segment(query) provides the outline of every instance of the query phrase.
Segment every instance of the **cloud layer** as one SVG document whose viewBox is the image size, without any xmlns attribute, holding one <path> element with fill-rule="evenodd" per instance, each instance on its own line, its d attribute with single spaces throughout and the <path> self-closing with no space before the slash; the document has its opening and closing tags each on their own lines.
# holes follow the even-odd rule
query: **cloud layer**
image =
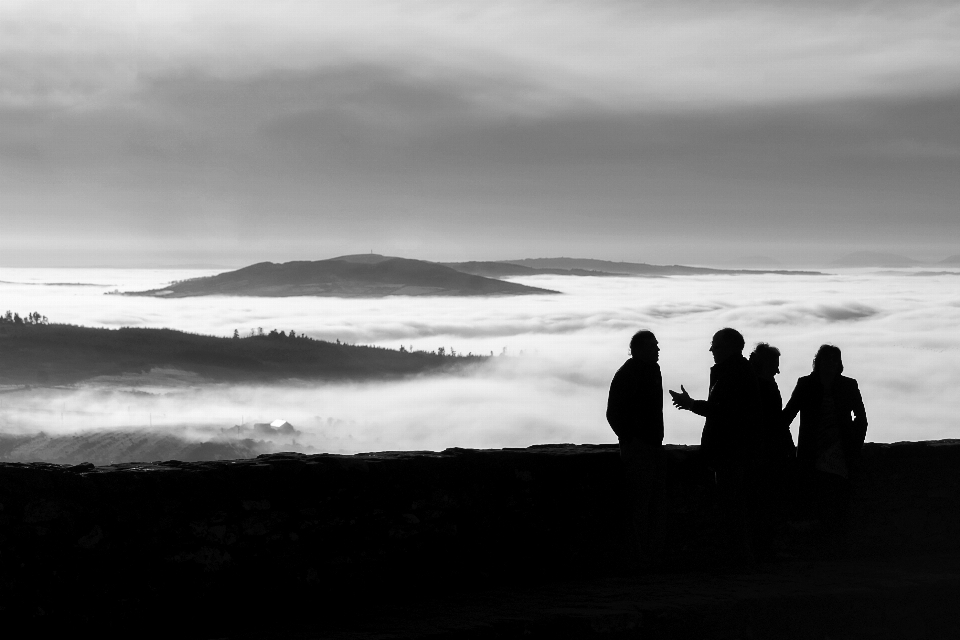
<svg viewBox="0 0 960 640">
<path fill-rule="evenodd" d="M 149 397 L 118 388 L 108 393 L 88 389 L 47 393 L 57 396 L 4 393 L 0 421 L 5 431 L 73 432 L 101 428 L 185 427 L 199 439 L 242 421 L 288 420 L 305 433 L 299 443 L 330 451 L 522 446 L 546 442 L 611 442 L 614 438 L 603 418 L 609 380 L 625 358 L 630 334 L 641 327 L 651 328 L 659 336 L 665 387 L 677 389 L 682 384 L 696 397 L 706 396 L 712 332 L 726 325 L 742 330 L 750 346 L 764 340 L 782 349 L 780 388 L 786 400 L 797 378 L 809 372 L 813 354 L 821 343 L 835 343 L 843 350 L 846 373 L 859 380 L 871 425 L 869 439 L 877 441 L 958 437 L 960 355 L 960 301 L 953 276 L 918 277 L 848 271 L 838 275 L 816 277 L 724 276 L 651 279 L 534 277 L 522 282 L 565 291 L 565 295 L 479 300 L 389 298 L 378 300 L 217 298 L 164 300 L 103 296 L 97 287 L 65 287 L 0 284 L 0 295 L 9 308 L 40 311 L 56 321 L 102 326 L 166 326 L 225 336 L 259 326 L 304 332 L 319 338 L 430 350 L 443 346 L 465 352 L 499 354 L 486 366 L 461 376 L 367 385 L 314 385 L 299 383 L 266 387 L 198 387 L 188 382 L 180 388 L 149 389 Z M 187 275 L 183 272 L 0 270 L 0 280 L 20 282 L 87 282 L 133 289 Z M 667 442 L 698 443 L 702 420 L 666 405 Z"/>
<path fill-rule="evenodd" d="M 778 252 L 793 259 L 848 251 L 835 245 L 912 247 L 942 257 L 958 250 L 944 238 L 956 237 L 960 135 L 960 11 L 954 2 L 623 2 L 506 2 L 349 0 L 324 2 L 56 2 L 5 2 L 0 12 L 0 202 L 5 230 L 0 246 L 6 264 L 165 264 L 305 258 L 371 249 L 441 260 L 568 254 L 661 261 L 708 261 L 726 255 Z"/>
</svg>

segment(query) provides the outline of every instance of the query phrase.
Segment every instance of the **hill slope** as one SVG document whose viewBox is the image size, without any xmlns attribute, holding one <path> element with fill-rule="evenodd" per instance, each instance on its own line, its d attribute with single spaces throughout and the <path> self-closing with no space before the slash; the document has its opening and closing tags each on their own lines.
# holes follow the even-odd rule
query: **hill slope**
<svg viewBox="0 0 960 640">
<path fill-rule="evenodd" d="M 616 276 L 621 274 L 600 271 L 575 268 L 571 269 L 555 268 L 536 268 L 510 262 L 484 261 L 471 261 L 455 263 L 441 263 L 460 272 L 494 278 L 517 276 L 548 275 L 591 276 Z"/>
<path fill-rule="evenodd" d="M 438 263 L 368 254 L 317 261 L 300 261 L 277 264 L 269 262 L 260 263 L 222 274 L 179 282 L 163 289 L 124 294 L 174 298 L 197 296 L 222 295 L 273 297 L 294 296 L 379 297 L 392 295 L 477 296 L 537 294 L 557 292 L 460 272 Z"/>
<path fill-rule="evenodd" d="M 607 274 L 649 276 L 743 274 L 817 275 L 821 274 L 815 271 L 720 269 L 674 265 L 655 265 L 643 263 L 618 262 L 602 260 L 570 258 L 562 257 L 558 258 L 546 258 L 511 260 L 502 262 L 537 269 L 553 269 L 603 272 Z"/>
<path fill-rule="evenodd" d="M 448 369 L 471 362 L 481 362 L 481 357 L 452 357 L 423 352 L 404 352 L 372 347 L 344 345 L 311 339 L 268 335 L 236 339 L 199 335 L 167 329 L 147 329 L 139 328 L 105 329 L 63 325 L 18 325 L 4 321 L 0 326 L 0 385 L 40 384 L 70 384 L 98 377 L 145 373 L 155 369 L 173 369 L 195 374 L 205 381 L 238 381 L 267 382 L 291 378 L 337 380 L 359 380 L 394 377 Z"/>
</svg>

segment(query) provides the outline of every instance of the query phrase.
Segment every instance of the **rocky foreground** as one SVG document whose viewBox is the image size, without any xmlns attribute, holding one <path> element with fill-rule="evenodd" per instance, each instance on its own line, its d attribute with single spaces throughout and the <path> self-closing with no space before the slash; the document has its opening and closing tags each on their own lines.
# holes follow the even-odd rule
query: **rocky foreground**
<svg viewBox="0 0 960 640">
<path fill-rule="evenodd" d="M 0 464 L 0 605 L 7 624 L 27 624 L 39 634 L 95 627 L 101 635 L 147 634 L 186 637 L 422 638 L 551 637 L 733 638 L 738 637 L 845 638 L 952 637 L 960 588 L 960 442 L 866 444 L 862 477 L 855 491 L 849 560 L 821 562 L 811 548 L 808 523 L 796 522 L 779 536 L 777 561 L 746 569 L 729 567 L 714 541 L 718 520 L 711 486 L 696 447 L 668 446 L 671 523 L 665 568 L 658 574 L 626 576 L 623 562 L 628 525 L 621 512 L 621 482 L 616 446 L 556 445 L 513 450 L 376 453 L 351 456 L 274 454 L 241 461 L 135 463 L 111 465 Z"/>
</svg>

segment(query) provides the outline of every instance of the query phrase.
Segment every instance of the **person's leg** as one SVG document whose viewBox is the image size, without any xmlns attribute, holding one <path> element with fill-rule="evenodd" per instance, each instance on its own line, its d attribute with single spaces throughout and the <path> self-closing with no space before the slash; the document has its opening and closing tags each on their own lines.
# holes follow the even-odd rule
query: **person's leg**
<svg viewBox="0 0 960 640">
<path fill-rule="evenodd" d="M 646 563 L 656 565 L 661 563 L 664 543 L 667 511 L 664 466 L 661 446 L 641 445 L 641 518 L 640 541 L 642 558 Z"/>
<path fill-rule="evenodd" d="M 774 533 L 774 525 L 777 495 L 777 482 L 774 471 L 768 466 L 756 466 L 749 469 L 745 477 L 745 509 L 750 532 L 750 540 L 754 554 L 761 560 L 769 559 L 773 556 L 772 548 Z"/>
<path fill-rule="evenodd" d="M 823 550 L 826 555 L 833 557 L 842 556 L 846 550 L 846 540 L 850 495 L 850 484 L 847 479 L 835 474 L 824 474 L 821 479 L 822 489 L 822 503 L 820 517 L 823 529 Z"/>
<path fill-rule="evenodd" d="M 644 490 L 644 476 L 642 455 L 639 442 L 633 441 L 620 441 L 620 450 L 624 482 L 623 488 L 626 501 L 626 515 L 630 523 L 631 533 L 627 551 L 629 555 L 628 563 L 635 567 L 639 566 L 642 556 L 642 540 L 644 536 L 644 527 L 645 513 L 648 497 Z"/>
<path fill-rule="evenodd" d="M 744 483 L 744 466 L 729 463 L 718 468 L 716 473 L 717 483 L 717 491 L 722 521 L 722 533 L 723 539 L 721 547 L 727 555 L 725 559 L 736 564 L 753 562 L 753 555 L 751 551 L 745 508 Z"/>
<path fill-rule="evenodd" d="M 814 513 L 820 525 L 817 540 L 818 551 L 821 555 L 827 557 L 835 557 L 842 554 L 843 540 L 845 536 L 845 524 L 849 492 L 848 481 L 839 475 L 815 470 L 813 482 L 815 489 Z"/>
</svg>

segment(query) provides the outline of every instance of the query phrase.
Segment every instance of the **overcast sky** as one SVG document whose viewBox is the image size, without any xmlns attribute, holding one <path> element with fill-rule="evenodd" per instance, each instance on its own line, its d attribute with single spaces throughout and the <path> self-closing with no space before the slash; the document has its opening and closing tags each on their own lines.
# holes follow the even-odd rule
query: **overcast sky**
<svg viewBox="0 0 960 640">
<path fill-rule="evenodd" d="M 440 260 L 573 256 L 657 262 L 716 263 L 758 253 L 789 262 L 832 258 L 855 249 L 885 249 L 933 260 L 960 253 L 960 3 L 942 2 L 519 0 L 513 2 L 444 0 L 186 1 L 3 1 L 0 5 L 0 266 L 242 264 L 263 260 L 317 259 L 364 251 Z"/>
</svg>

